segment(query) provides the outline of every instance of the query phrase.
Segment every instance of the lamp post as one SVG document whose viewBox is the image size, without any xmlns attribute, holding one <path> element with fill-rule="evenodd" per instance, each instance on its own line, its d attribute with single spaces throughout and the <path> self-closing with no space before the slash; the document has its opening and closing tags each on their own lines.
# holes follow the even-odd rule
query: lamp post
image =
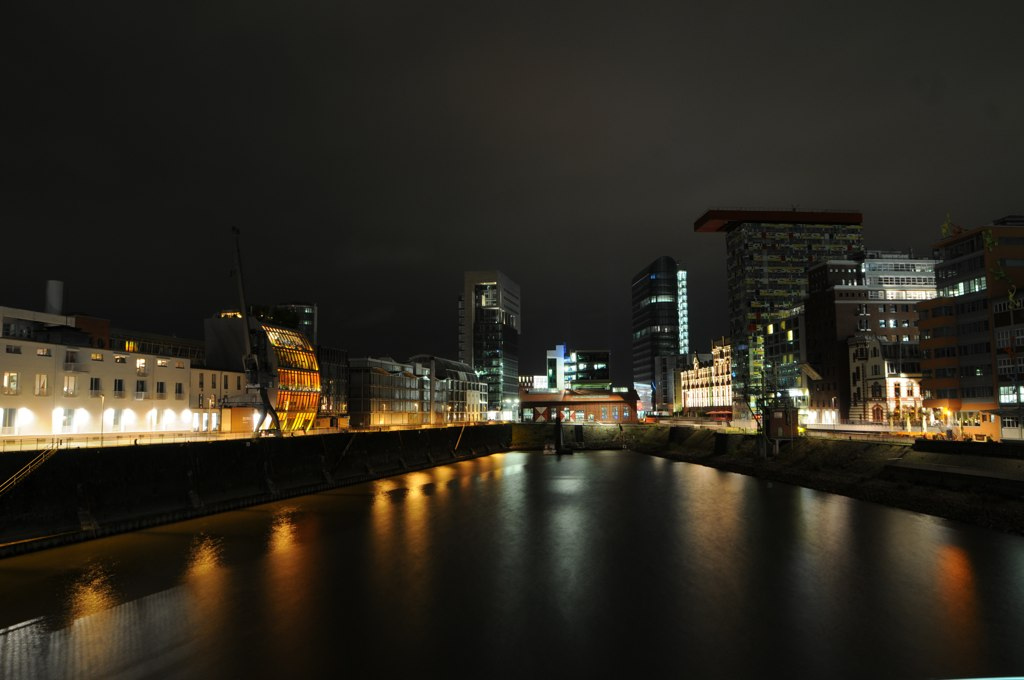
<svg viewBox="0 0 1024 680">
<path fill-rule="evenodd" d="M 833 431 L 837 430 L 836 429 L 836 425 L 838 418 L 838 414 L 836 410 L 836 397 L 832 395 L 831 400 L 832 407 L 833 427 Z"/>
<path fill-rule="evenodd" d="M 105 402 L 105 394 L 100 395 L 101 400 L 100 423 L 100 448 L 104 447 L 103 446 L 104 428 Z"/>
</svg>

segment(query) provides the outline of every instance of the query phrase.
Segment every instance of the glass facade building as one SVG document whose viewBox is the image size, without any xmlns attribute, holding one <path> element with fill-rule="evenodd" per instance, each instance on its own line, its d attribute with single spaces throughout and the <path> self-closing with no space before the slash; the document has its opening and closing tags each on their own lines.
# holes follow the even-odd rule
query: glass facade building
<svg viewBox="0 0 1024 680">
<path fill-rule="evenodd" d="M 465 272 L 463 294 L 459 300 L 459 360 L 473 367 L 482 382 L 488 385 L 488 411 L 507 411 L 510 417 L 518 396 L 519 372 L 518 368 L 519 336 L 521 332 L 520 286 L 498 270 Z"/>
<path fill-rule="evenodd" d="M 260 328 L 266 336 L 272 366 L 276 371 L 276 379 L 269 393 L 279 419 L 281 431 L 309 430 L 315 422 L 319 406 L 321 391 L 319 368 L 314 348 L 304 335 L 294 330 L 262 324 Z"/>
<path fill-rule="evenodd" d="M 632 277 L 632 329 L 633 377 L 635 383 L 651 385 L 654 390 L 654 401 L 659 401 L 655 357 L 675 356 L 689 352 L 687 274 L 672 257 L 662 256 Z"/>
</svg>

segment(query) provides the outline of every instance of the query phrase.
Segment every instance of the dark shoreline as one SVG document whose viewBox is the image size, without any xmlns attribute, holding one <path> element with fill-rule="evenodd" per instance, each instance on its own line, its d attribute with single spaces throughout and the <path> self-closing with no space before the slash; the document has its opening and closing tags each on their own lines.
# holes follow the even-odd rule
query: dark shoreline
<svg viewBox="0 0 1024 680">
<path fill-rule="evenodd" d="M 692 463 L 767 480 L 804 487 L 1010 533 L 1024 536 L 1024 497 L 994 492 L 979 481 L 952 488 L 893 478 L 885 466 L 898 460 L 902 461 L 919 455 L 909 446 L 838 440 L 799 439 L 784 445 L 776 458 L 761 458 L 754 436 L 728 435 L 729 439 L 737 439 L 731 447 L 670 446 L 667 451 L 643 451 L 648 454 L 674 461 Z M 943 461 L 951 469 L 974 470 L 979 461 L 970 456 L 949 454 Z"/>
</svg>

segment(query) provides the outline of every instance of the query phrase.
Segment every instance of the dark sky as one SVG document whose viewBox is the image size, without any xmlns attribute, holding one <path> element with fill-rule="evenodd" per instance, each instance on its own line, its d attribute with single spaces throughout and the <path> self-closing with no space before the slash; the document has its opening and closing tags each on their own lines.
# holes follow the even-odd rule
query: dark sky
<svg viewBox="0 0 1024 680">
<path fill-rule="evenodd" d="M 241 228 L 249 299 L 254 302 L 315 301 L 321 306 L 321 342 L 349 349 L 352 355 L 456 354 L 457 302 L 464 270 L 500 268 L 522 285 L 523 298 L 522 372 L 540 372 L 545 349 L 561 341 L 579 348 L 611 348 L 615 380 L 630 381 L 630 276 L 661 254 L 675 256 L 690 270 L 692 347 L 704 351 L 726 328 L 723 236 L 693 234 L 693 222 L 709 207 L 784 207 L 862 210 L 867 246 L 929 252 L 947 212 L 967 227 L 1024 210 L 1024 56 L 1020 43 L 1024 2 L 716 2 L 614 3 L 267 2 L 232 2 L 8 3 L 0 18 L 0 142 L 1 304 L 41 309 L 46 278 L 65 280 L 67 311 L 108 317 L 118 326 L 199 337 L 202 318 L 234 304 L 232 224 Z"/>
</svg>

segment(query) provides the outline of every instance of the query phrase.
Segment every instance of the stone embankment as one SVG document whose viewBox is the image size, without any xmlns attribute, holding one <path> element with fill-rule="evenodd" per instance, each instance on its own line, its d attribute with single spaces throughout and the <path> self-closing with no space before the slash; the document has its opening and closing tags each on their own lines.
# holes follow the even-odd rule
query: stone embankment
<svg viewBox="0 0 1024 680">
<path fill-rule="evenodd" d="M 918 441 L 909 446 L 856 440 L 801 438 L 781 444 L 778 456 L 764 457 L 757 436 L 724 433 L 690 428 L 673 427 L 668 436 L 668 447 L 654 454 L 667 458 L 810 488 L 1013 533 L 1024 534 L 1024 460 L 1020 450 L 995 444 Z"/>
<path fill-rule="evenodd" d="M 122 447 L 62 450 L 0 498 L 0 557 L 147 527 L 361 482 L 507 450 L 511 440 L 511 425 L 483 425 L 406 431 L 353 433 Z M 0 481 L 6 480 L 34 458 L 36 451 L 0 454 Z"/>
</svg>

